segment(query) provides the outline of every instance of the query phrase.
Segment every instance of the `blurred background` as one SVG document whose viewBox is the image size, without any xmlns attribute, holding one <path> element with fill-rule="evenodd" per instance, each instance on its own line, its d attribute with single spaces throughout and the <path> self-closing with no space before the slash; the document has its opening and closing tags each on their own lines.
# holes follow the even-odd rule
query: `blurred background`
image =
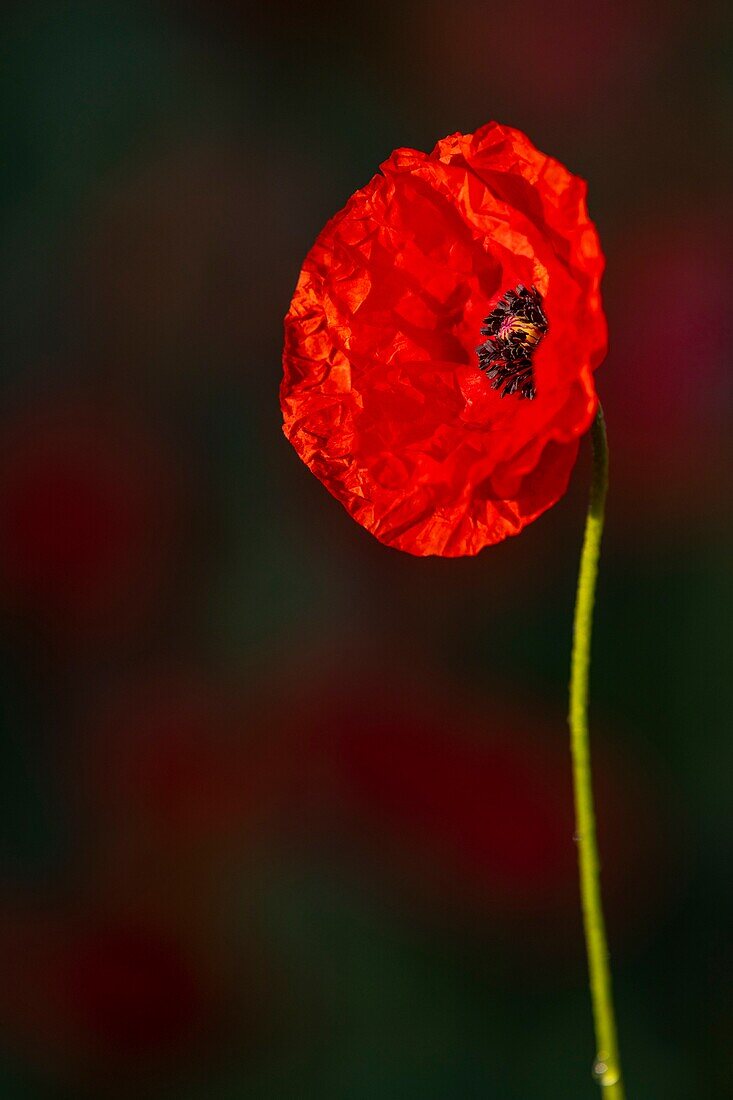
<svg viewBox="0 0 733 1100">
<path fill-rule="evenodd" d="M 0 671 L 2 871 L 0 882 L 0 1095 L 15 1100 L 100 1098 L 412 1100 L 590 1098 L 593 1042 L 577 895 L 565 711 L 572 600 L 589 471 L 585 447 L 567 497 L 519 538 L 467 560 L 418 560 L 384 548 L 348 518 L 283 440 L 278 403 L 282 323 L 302 259 L 325 220 L 402 144 L 429 151 L 440 136 L 496 119 L 516 126 L 590 182 L 590 205 L 608 255 L 605 293 L 613 346 L 597 378 L 609 425 L 613 478 L 597 611 L 592 710 L 606 895 L 629 1095 L 637 1100 L 714 1100 L 729 1094 L 732 1013 L 724 981 L 731 962 L 726 883 L 731 854 L 731 327 L 729 281 L 733 39 L 728 4 L 395 1 L 348 8 L 339 3 L 24 2 L 4 5 L 2 64 L 2 380 L 0 422 Z"/>
</svg>

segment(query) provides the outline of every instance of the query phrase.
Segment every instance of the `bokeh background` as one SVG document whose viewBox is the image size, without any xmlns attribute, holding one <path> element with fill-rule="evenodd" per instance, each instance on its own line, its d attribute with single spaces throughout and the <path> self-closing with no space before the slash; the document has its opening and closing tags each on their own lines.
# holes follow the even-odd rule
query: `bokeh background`
<svg viewBox="0 0 733 1100">
<path fill-rule="evenodd" d="M 521 536 L 472 560 L 416 560 L 384 548 L 355 525 L 300 463 L 281 435 L 277 397 L 282 322 L 303 256 L 326 220 L 398 145 L 429 149 L 441 135 L 495 118 L 517 126 L 590 182 L 590 203 L 609 257 L 605 290 L 613 347 L 597 379 L 609 422 L 613 475 L 596 623 L 593 718 L 605 883 L 629 1095 L 638 1100 L 714 1100 L 729 1094 L 732 1013 L 724 979 L 730 965 L 731 585 L 730 138 L 733 50 L 727 4 L 394 1 L 385 4 L 24 2 L 4 5 L 2 64 L 2 369 L 0 449 L 1 755 L 0 1094 L 13 1100 L 111 1098 L 408 1100 L 590 1098 L 593 1045 L 575 877 L 565 711 L 573 589 L 590 467 L 584 450 L 567 497 Z"/>
</svg>

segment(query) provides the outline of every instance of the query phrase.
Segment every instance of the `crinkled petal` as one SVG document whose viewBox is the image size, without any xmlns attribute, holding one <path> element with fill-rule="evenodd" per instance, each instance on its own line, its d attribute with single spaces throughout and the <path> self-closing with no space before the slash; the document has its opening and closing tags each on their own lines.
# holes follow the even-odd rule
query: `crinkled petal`
<svg viewBox="0 0 733 1100">
<path fill-rule="evenodd" d="M 381 166 L 381 171 L 325 226 L 305 261 L 285 323 L 284 376 L 281 391 L 285 433 L 301 457 L 354 518 L 384 543 L 420 555 L 461 556 L 517 533 L 565 493 L 580 437 L 590 425 L 597 403 L 592 374 L 606 353 L 606 327 L 600 296 L 603 257 L 595 228 L 587 216 L 585 182 L 539 151 L 518 131 L 493 123 L 470 135 L 454 134 L 440 141 L 430 155 L 400 148 Z M 539 288 L 549 328 L 534 356 L 537 399 L 502 398 L 478 368 L 476 354 L 482 322 L 502 295 L 521 283 Z"/>
</svg>

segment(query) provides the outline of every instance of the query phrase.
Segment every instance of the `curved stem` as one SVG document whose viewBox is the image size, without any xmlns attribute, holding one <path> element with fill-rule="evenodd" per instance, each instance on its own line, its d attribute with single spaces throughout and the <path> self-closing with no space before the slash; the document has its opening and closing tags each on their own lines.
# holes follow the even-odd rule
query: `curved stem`
<svg viewBox="0 0 733 1100">
<path fill-rule="evenodd" d="M 600 882 L 600 874 L 592 783 L 587 710 L 593 609 L 608 480 L 608 451 L 604 418 L 600 404 L 592 427 L 593 469 L 589 503 L 577 585 L 571 665 L 569 718 L 581 897 L 597 1048 L 594 1074 L 609 1100 L 624 1100 L 625 1093 L 621 1073 Z"/>
</svg>

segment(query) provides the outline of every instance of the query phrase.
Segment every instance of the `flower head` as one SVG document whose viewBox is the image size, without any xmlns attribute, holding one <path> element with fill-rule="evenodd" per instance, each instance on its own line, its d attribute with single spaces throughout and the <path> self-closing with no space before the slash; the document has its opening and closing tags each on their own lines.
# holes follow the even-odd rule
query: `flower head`
<svg viewBox="0 0 733 1100">
<path fill-rule="evenodd" d="M 285 432 L 302 459 L 357 521 L 385 543 L 417 555 L 470 555 L 519 531 L 559 499 L 566 489 L 581 435 L 588 429 L 597 405 L 592 373 L 606 353 L 606 328 L 599 288 L 604 261 L 596 231 L 586 212 L 586 183 L 536 149 L 521 132 L 492 122 L 471 135 L 454 134 L 439 142 L 431 154 L 397 149 L 374 178 L 325 226 L 305 261 L 285 323 L 284 378 L 280 389 Z"/>
</svg>

